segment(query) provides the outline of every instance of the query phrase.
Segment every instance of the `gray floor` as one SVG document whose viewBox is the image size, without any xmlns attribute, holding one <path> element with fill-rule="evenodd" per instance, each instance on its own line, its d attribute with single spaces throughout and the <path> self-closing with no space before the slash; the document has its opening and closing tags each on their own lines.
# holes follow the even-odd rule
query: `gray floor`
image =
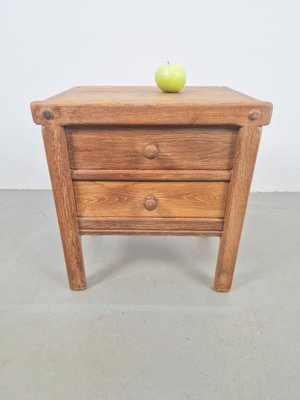
<svg viewBox="0 0 300 400">
<path fill-rule="evenodd" d="M 79 399 L 178 400 L 186 399 L 231 400 L 297 400 L 300 396 L 300 194 L 256 194 L 251 196 L 232 291 L 226 295 L 211 290 L 218 242 L 217 238 L 177 237 L 84 237 L 84 248 L 89 289 L 80 293 L 68 290 L 63 258 L 51 193 L 46 191 L 1 191 L 0 196 L 0 247 L 0 400 Z"/>
</svg>

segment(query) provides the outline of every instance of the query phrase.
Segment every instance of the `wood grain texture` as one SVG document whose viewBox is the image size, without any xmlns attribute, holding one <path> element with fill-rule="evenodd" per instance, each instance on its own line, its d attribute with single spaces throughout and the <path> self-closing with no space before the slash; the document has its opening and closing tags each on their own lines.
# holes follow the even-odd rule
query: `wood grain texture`
<svg viewBox="0 0 300 400">
<path fill-rule="evenodd" d="M 81 231 L 81 235 L 100 235 L 98 234 L 105 235 L 134 235 L 157 236 L 196 236 L 219 237 L 222 235 L 221 231 L 207 231 L 185 230 L 171 230 L 167 228 L 163 231 L 159 230 L 137 230 L 139 229 L 133 230 L 113 230 L 109 229 L 107 230 L 103 229 L 96 231 L 92 230 L 92 231 L 87 230 Z"/>
<path fill-rule="evenodd" d="M 145 217 L 223 217 L 228 187 L 228 183 L 224 182 L 107 182 L 73 181 L 74 187 L 78 216 L 90 216 Z M 145 209 L 144 204 L 146 197 L 151 195 L 155 197 L 157 201 L 157 206 L 152 212 Z"/>
<path fill-rule="evenodd" d="M 223 218 L 164 218 L 154 217 L 150 218 L 142 217 L 138 218 L 122 217 L 78 217 L 78 223 L 80 234 L 85 234 L 109 232 L 115 233 L 120 232 L 131 232 L 135 231 L 156 232 L 163 233 L 167 231 L 181 234 L 181 232 L 196 232 L 197 236 L 201 231 L 205 232 L 210 231 L 214 232 L 218 230 L 219 234 L 223 227 Z"/>
<path fill-rule="evenodd" d="M 214 286 L 217 291 L 228 291 L 231 287 L 241 234 L 253 173 L 261 134 L 261 127 L 255 127 L 247 126 L 240 129 L 238 135 L 232 177 L 229 188 L 224 223 L 223 233 L 221 238 L 216 269 Z"/>
<path fill-rule="evenodd" d="M 78 231 L 76 209 L 75 201 L 72 182 L 70 174 L 67 147 L 64 129 L 58 126 L 48 126 L 42 128 L 43 137 L 51 180 L 56 209 L 60 230 L 64 253 L 67 270 L 70 286 L 73 290 L 81 290 L 85 288 L 86 284 L 83 258 L 82 254 L 81 239 Z"/>
<path fill-rule="evenodd" d="M 157 87 L 77 87 L 48 99 L 31 103 L 32 115 L 35 123 L 42 125 L 52 124 L 65 125 L 96 125 L 100 124 L 125 125 L 130 124 L 153 125 L 223 125 L 267 125 L 270 121 L 272 110 L 272 104 L 268 102 L 263 102 L 233 90 L 225 87 L 186 87 L 178 94 L 161 92 Z M 252 119 L 254 109 L 259 118 Z M 51 116 L 49 119 L 44 116 Z"/>
<path fill-rule="evenodd" d="M 85 289 L 85 278 L 80 235 L 109 234 L 144 235 L 200 235 L 221 236 L 214 286 L 217 291 L 228 291 L 231 286 L 248 197 L 262 127 L 270 122 L 272 111 L 272 103 L 258 100 L 225 87 L 186 87 L 178 94 L 163 93 L 156 87 L 76 87 L 45 100 L 30 103 L 34 122 L 43 126 L 43 135 L 64 251 L 70 285 L 72 289 Z"/>
<path fill-rule="evenodd" d="M 207 127 L 188 128 L 172 127 L 165 128 L 133 127 L 124 127 L 120 128 L 108 127 L 80 127 L 80 128 L 67 128 L 67 138 L 71 168 L 76 169 L 156 169 L 215 169 L 227 170 L 232 168 L 233 158 L 237 132 L 237 128 Z M 159 151 L 155 158 L 146 158 L 145 153 L 145 148 L 150 145 L 155 145 Z"/>
<path fill-rule="evenodd" d="M 116 181 L 124 180 L 127 181 L 229 181 L 231 176 L 231 170 L 71 170 L 71 175 L 73 180 L 81 180 Z"/>
</svg>

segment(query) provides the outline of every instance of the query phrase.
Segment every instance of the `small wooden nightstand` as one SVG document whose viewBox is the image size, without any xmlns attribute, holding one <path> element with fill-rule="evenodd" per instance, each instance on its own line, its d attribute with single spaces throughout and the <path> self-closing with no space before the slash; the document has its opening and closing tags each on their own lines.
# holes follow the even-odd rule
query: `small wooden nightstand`
<svg viewBox="0 0 300 400">
<path fill-rule="evenodd" d="M 218 291 L 228 291 L 231 286 L 249 191 L 261 134 L 261 126 L 270 123 L 273 104 L 260 101 L 225 87 L 187 87 L 179 94 L 162 93 L 156 87 L 77 87 L 43 101 L 32 102 L 31 107 L 34 122 L 41 125 L 60 229 L 70 287 L 75 290 L 85 289 L 86 284 L 80 234 L 208 235 L 221 237 L 215 276 L 214 288 Z"/>
</svg>

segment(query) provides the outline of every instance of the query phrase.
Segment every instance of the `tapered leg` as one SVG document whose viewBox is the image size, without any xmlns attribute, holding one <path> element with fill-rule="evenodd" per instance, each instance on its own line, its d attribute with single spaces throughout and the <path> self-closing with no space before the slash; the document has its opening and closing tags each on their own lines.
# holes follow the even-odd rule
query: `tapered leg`
<svg viewBox="0 0 300 400">
<path fill-rule="evenodd" d="M 223 231 L 220 242 L 217 264 L 215 273 L 214 290 L 225 292 L 230 290 L 232 282 L 244 218 L 251 183 L 261 134 L 261 128 L 256 126 L 246 126 L 239 129 L 237 140 L 232 175 L 226 205 Z"/>
<path fill-rule="evenodd" d="M 82 252 L 81 239 L 78 231 L 76 207 L 72 181 L 71 178 L 65 132 L 63 128 L 55 125 L 51 126 L 49 125 L 42 128 L 43 137 L 51 180 L 53 192 L 59 224 L 65 260 L 70 287 L 74 290 L 80 290 L 85 289 L 86 285 L 83 257 Z"/>
</svg>

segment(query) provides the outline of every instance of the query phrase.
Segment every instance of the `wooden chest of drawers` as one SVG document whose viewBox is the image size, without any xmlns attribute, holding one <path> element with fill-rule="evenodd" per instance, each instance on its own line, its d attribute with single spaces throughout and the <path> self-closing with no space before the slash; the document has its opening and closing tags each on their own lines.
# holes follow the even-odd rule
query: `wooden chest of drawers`
<svg viewBox="0 0 300 400">
<path fill-rule="evenodd" d="M 271 103 L 259 101 L 225 87 L 188 87 L 178 94 L 163 93 L 153 87 L 77 87 L 46 100 L 31 103 L 31 108 L 34 121 L 41 125 L 60 229 L 70 287 L 75 290 L 85 289 L 86 284 L 80 234 L 125 234 L 202 235 L 217 236 L 221 237 L 214 286 L 217 291 L 228 291 L 231 286 L 246 207 L 262 126 L 270 122 L 272 107 Z"/>
</svg>

